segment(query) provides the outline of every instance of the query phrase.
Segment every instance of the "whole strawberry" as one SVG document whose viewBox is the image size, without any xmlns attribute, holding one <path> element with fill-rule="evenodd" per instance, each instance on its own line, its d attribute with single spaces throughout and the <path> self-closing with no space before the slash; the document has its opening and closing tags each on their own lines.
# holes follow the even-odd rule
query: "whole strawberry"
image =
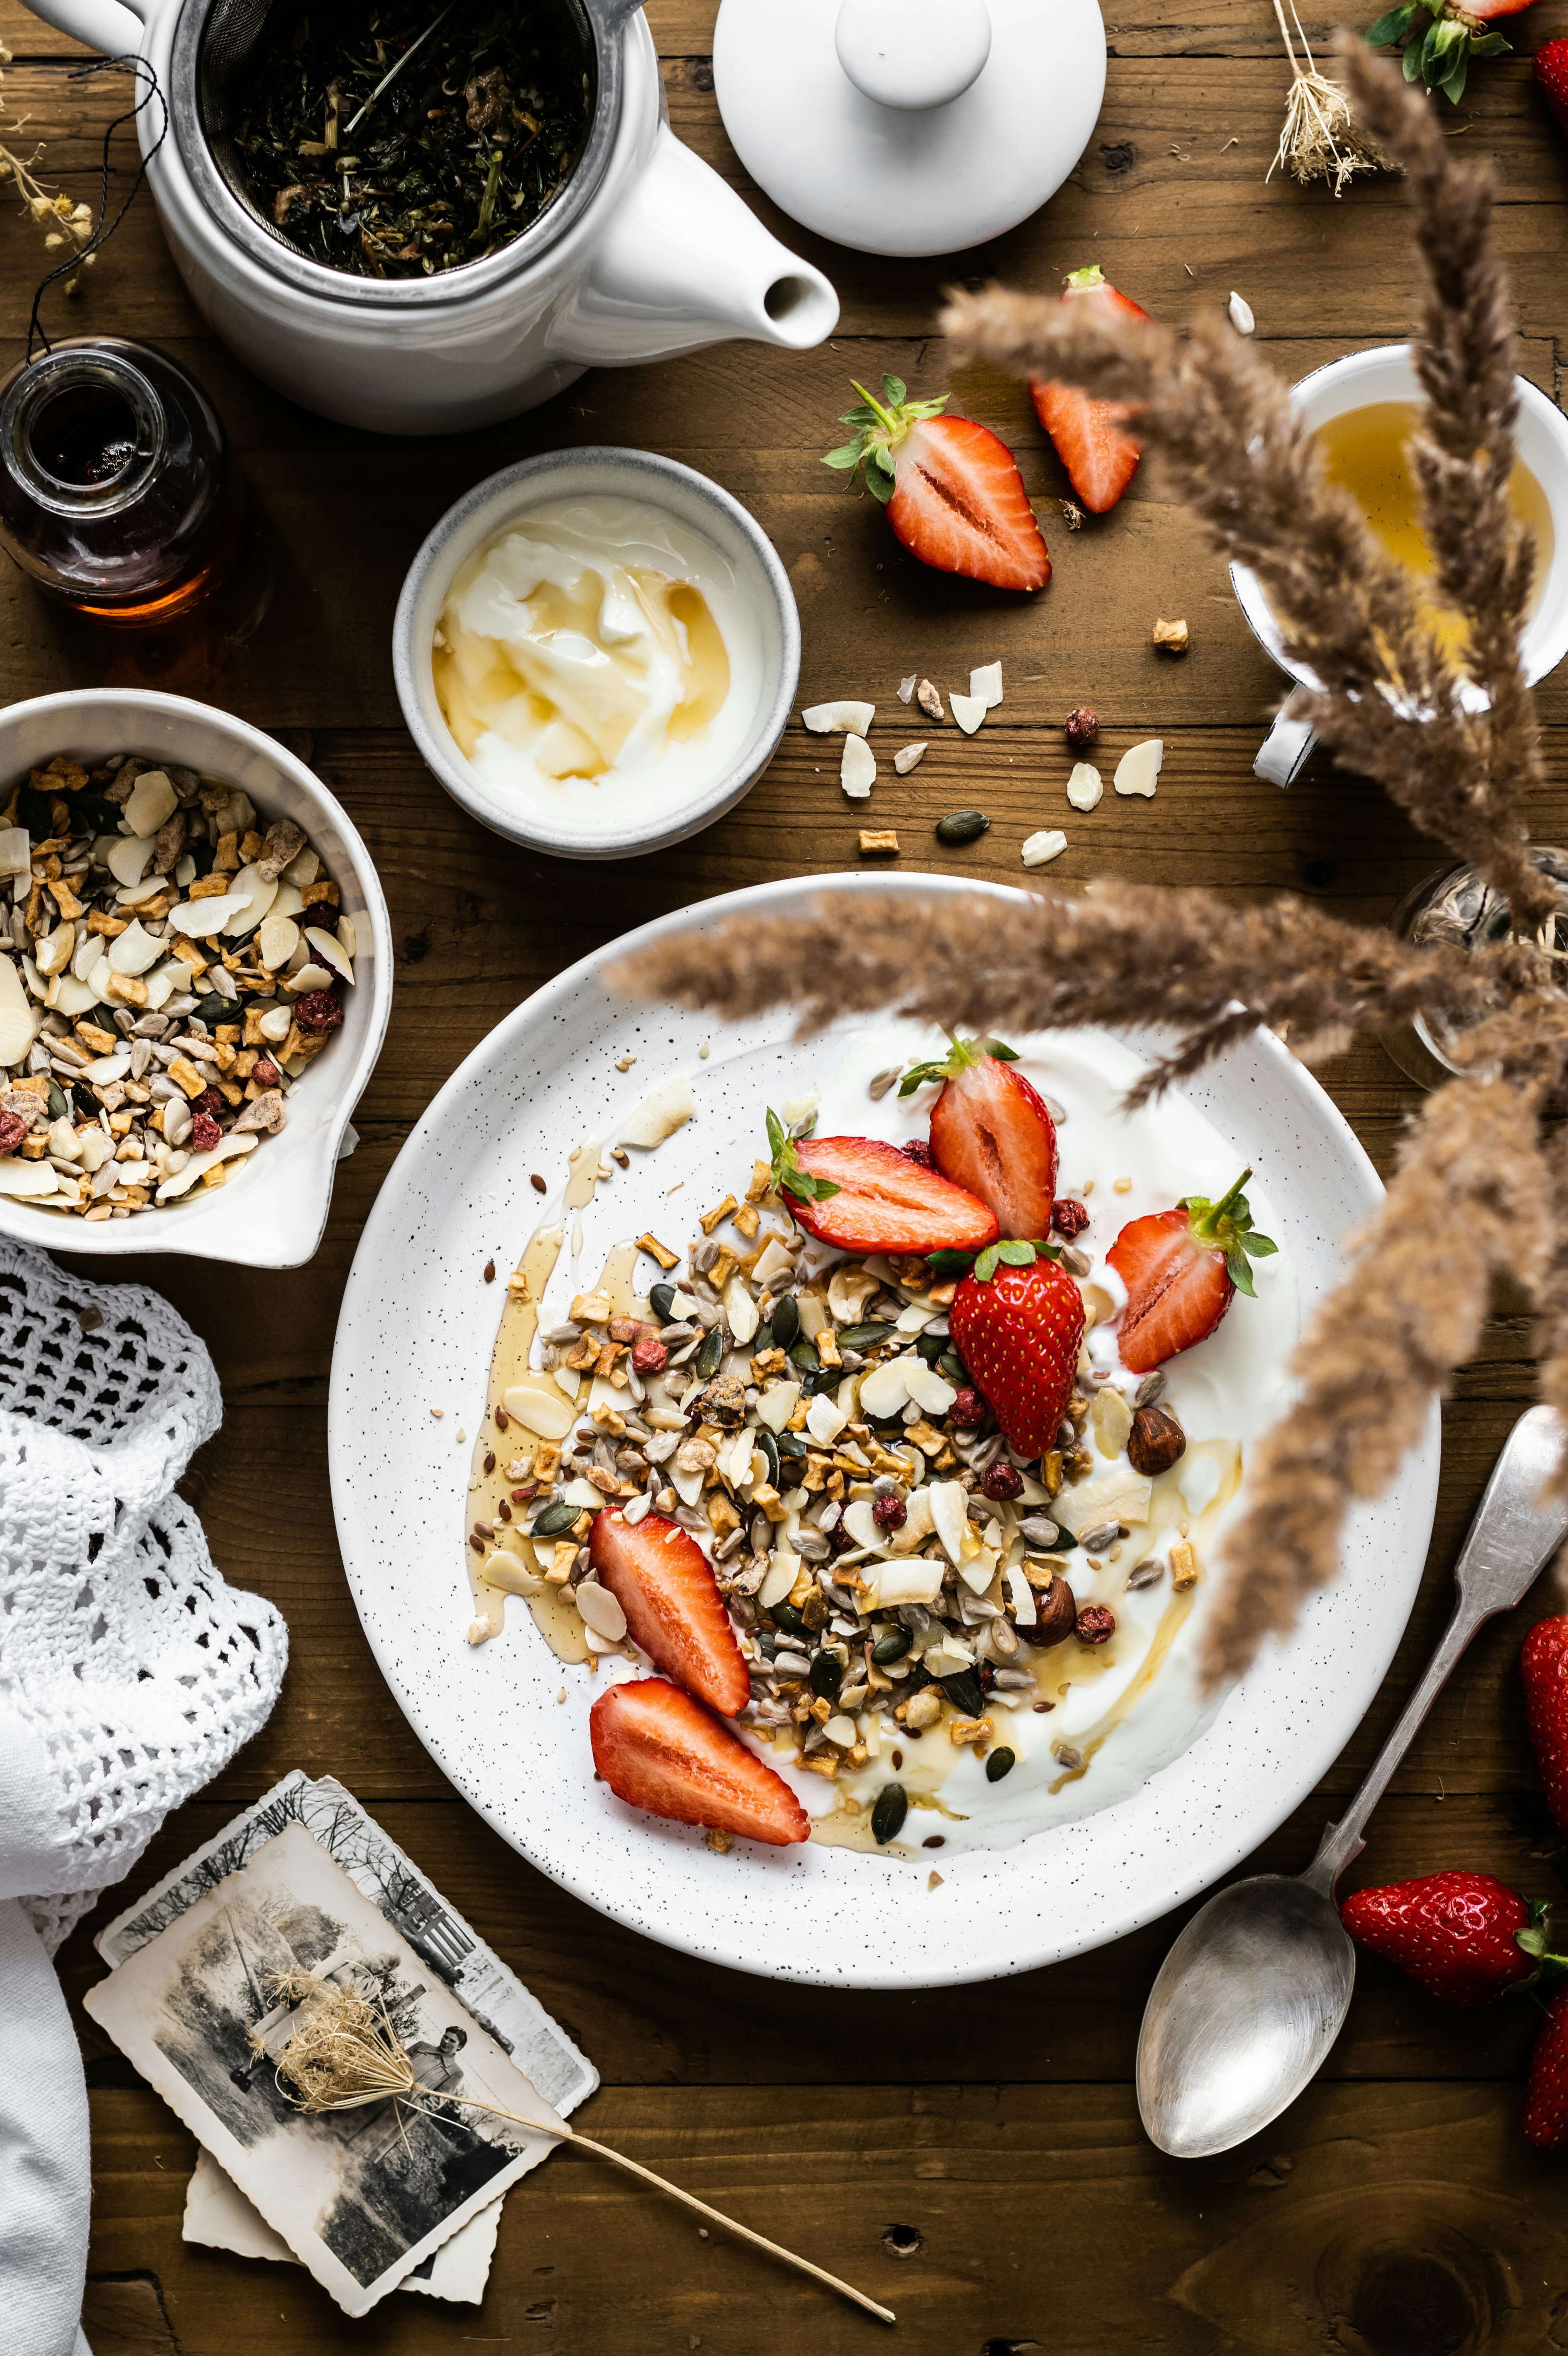
<svg viewBox="0 0 1568 2356">
<path fill-rule="evenodd" d="M 1052 1446 L 1071 1396 L 1086 1316 L 1079 1288 L 1040 1244 L 1010 1240 L 987 1247 L 958 1287 L 949 1312 L 950 1331 L 972 1381 L 988 1402 L 1011 1448 L 1022 1457 L 1040 1456 Z"/>
<path fill-rule="evenodd" d="M 1546 42 L 1536 53 L 1533 65 L 1534 79 L 1541 89 L 1560 127 L 1568 134 L 1568 39 L 1558 37 Z"/>
<path fill-rule="evenodd" d="M 1568 1615 L 1557 1614 L 1540 1620 L 1531 1630 L 1520 1651 L 1520 1667 L 1525 1693 L 1528 1726 L 1548 1804 L 1556 1825 L 1568 1831 Z"/>
<path fill-rule="evenodd" d="M 1538 1969 L 1538 1954 L 1521 1950 L 1518 1934 L 1530 1932 L 1533 1911 L 1517 1893 L 1490 1875 L 1454 1870 L 1359 1891 L 1342 1902 L 1340 1917 L 1348 1933 L 1360 1945 L 1393 1963 L 1429 1994 L 1465 2007 L 1485 2005 Z"/>
<path fill-rule="evenodd" d="M 1533 2049 L 1529 2069 L 1523 2126 L 1525 2140 L 1538 2148 L 1552 2149 L 1568 2141 L 1568 1987 L 1562 1987 L 1547 2001 L 1545 2020 Z"/>
</svg>

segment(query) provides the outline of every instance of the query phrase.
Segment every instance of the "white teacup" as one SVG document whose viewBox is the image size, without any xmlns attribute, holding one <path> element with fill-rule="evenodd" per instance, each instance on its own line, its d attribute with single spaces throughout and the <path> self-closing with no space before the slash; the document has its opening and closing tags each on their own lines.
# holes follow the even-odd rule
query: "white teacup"
<svg viewBox="0 0 1568 2356">
<path fill-rule="evenodd" d="M 1568 421 L 1537 388 L 1523 378 L 1515 378 L 1520 407 L 1516 429 L 1516 455 L 1539 481 L 1552 518 L 1554 544 L 1520 648 L 1527 683 L 1532 686 L 1553 669 L 1568 650 Z M 1302 379 L 1291 391 L 1292 406 L 1312 429 L 1371 403 L 1424 399 L 1408 344 L 1381 346 L 1326 365 Z M 1284 655 L 1279 629 L 1258 579 L 1249 569 L 1232 563 L 1231 579 L 1243 615 L 1261 644 L 1297 683 L 1314 689 L 1319 684 L 1308 668 L 1289 662 Z M 1307 723 L 1281 713 L 1253 764 L 1255 774 L 1285 787 L 1300 773 L 1316 740 Z M 1486 701 L 1479 690 L 1466 690 L 1478 710 Z"/>
</svg>

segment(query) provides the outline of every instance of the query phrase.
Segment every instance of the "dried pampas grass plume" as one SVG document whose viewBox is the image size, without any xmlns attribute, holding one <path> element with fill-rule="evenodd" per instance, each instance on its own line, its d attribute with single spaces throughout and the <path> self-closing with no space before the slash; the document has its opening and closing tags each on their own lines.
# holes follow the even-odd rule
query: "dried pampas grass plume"
<svg viewBox="0 0 1568 2356">
<path fill-rule="evenodd" d="M 265 2040 L 252 2031 L 251 2043 L 258 2057 L 273 2059 L 278 2086 L 301 2112 L 312 2115 L 362 2108 L 389 2101 L 429 2113 L 453 2106 L 476 2110 L 589 2152 L 654 2187 L 724 2230 L 837 2292 L 885 2322 L 894 2323 L 895 2314 L 853 2286 L 740 2223 L 617 2151 L 573 2129 L 553 2113 L 543 2118 L 525 2116 L 486 2101 L 448 2090 L 434 2094 L 420 2081 L 383 2003 L 373 2005 L 354 1989 L 297 1971 L 276 1976 L 270 1985 L 274 2000 L 299 2008 L 298 2022 L 283 2050 L 271 2055 Z"/>
<path fill-rule="evenodd" d="M 1142 1099 L 1266 1023 L 1307 1056 L 1357 1032 L 1387 1038 L 1420 1013 L 1451 1037 L 1462 1073 L 1433 1095 L 1405 1142 L 1382 1211 L 1349 1249 L 1345 1281 L 1318 1310 L 1296 1357 L 1299 1401 L 1257 1451 L 1207 1629 L 1203 1671 L 1211 1685 L 1236 1676 L 1335 1571 L 1348 1501 L 1384 1488 L 1477 1337 L 1493 1275 L 1506 1266 L 1532 1291 L 1541 1327 L 1541 1396 L 1568 1416 L 1568 1145 L 1542 1141 L 1542 1106 L 1568 1090 L 1568 1005 L 1553 935 L 1558 887 L 1531 860 L 1523 813 L 1541 774 L 1536 721 L 1518 656 L 1534 553 L 1510 516 L 1515 354 L 1507 282 L 1490 249 L 1490 174 L 1460 161 L 1395 70 L 1342 39 L 1338 70 L 1366 135 L 1407 176 L 1422 284 L 1415 361 L 1428 406 L 1412 454 L 1441 598 L 1467 626 L 1452 662 L 1423 612 L 1412 578 L 1375 542 L 1353 502 L 1328 485 L 1281 382 L 1221 317 L 1200 316 L 1188 334 L 999 290 L 955 299 L 943 322 L 957 348 L 1025 377 L 1058 377 L 1138 410 L 1134 427 L 1224 552 L 1257 573 L 1291 654 L 1322 683 L 1293 704 L 1345 762 L 1370 775 L 1454 858 L 1471 862 L 1513 911 L 1513 940 L 1471 956 L 1339 922 L 1293 900 L 1236 909 L 1208 894 L 1099 883 L 1077 899 L 1044 895 L 998 919 L 996 900 L 948 894 L 918 909 L 837 893 L 800 919 L 748 918 L 658 945 L 611 973 L 621 987 L 738 1018 L 794 1004 L 803 1030 L 878 1007 L 1003 1034 L 1087 1023 L 1161 1025 L 1175 1043 L 1135 1093 Z"/>
</svg>

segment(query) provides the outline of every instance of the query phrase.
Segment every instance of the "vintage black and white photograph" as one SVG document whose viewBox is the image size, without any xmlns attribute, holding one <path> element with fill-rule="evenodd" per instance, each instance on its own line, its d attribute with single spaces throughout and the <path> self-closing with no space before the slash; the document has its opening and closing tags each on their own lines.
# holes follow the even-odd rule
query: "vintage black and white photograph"
<svg viewBox="0 0 1568 2356">
<path fill-rule="evenodd" d="M 556 2115 L 531 2082 L 304 1827 L 294 1820 L 117 1968 L 89 1997 L 91 2012 L 178 2113 L 263 2216 L 350 2313 L 362 2313 L 548 2151 L 551 2142 L 478 2104 L 549 2123 Z M 357 2108 L 304 2115 L 279 2063 L 323 1991 L 342 1991 L 365 2002 L 410 2059 L 413 2091 Z"/>
</svg>

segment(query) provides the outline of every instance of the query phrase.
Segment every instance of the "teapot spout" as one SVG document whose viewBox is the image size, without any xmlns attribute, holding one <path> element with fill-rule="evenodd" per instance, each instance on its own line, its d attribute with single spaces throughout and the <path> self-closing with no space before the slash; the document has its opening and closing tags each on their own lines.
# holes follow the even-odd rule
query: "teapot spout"
<svg viewBox="0 0 1568 2356">
<path fill-rule="evenodd" d="M 548 337 L 552 355 L 588 365 L 615 365 L 670 356 L 728 339 L 744 338 L 800 350 L 817 345 L 832 333 L 839 316 L 837 292 L 823 273 L 782 246 L 715 172 L 661 123 L 647 167 L 621 204 L 596 252 L 590 274 L 556 318 Z"/>
</svg>

